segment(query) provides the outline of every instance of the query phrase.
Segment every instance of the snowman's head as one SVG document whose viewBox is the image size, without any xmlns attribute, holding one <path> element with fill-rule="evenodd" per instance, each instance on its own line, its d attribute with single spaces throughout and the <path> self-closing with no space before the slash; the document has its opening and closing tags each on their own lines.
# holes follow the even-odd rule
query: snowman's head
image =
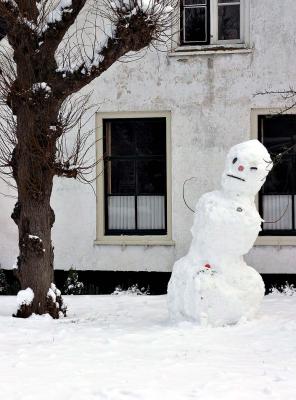
<svg viewBox="0 0 296 400">
<path fill-rule="evenodd" d="M 257 140 L 250 140 L 236 145 L 231 148 L 227 156 L 225 169 L 222 176 L 222 186 L 225 191 L 240 194 L 254 196 L 256 195 L 264 183 L 268 174 L 272 168 L 273 164 L 270 156 L 266 148 Z"/>
</svg>

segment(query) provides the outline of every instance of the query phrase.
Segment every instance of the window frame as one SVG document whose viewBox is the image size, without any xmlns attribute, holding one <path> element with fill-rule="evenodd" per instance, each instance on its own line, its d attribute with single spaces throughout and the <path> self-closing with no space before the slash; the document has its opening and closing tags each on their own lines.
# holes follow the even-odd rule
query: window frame
<svg viewBox="0 0 296 400">
<path fill-rule="evenodd" d="M 138 172 L 137 163 L 143 161 L 159 161 L 163 162 L 166 161 L 166 150 L 164 155 L 141 155 L 137 154 L 129 155 L 121 155 L 107 154 L 108 144 L 105 136 L 111 133 L 112 129 L 109 130 L 107 124 L 116 120 L 121 121 L 125 119 L 115 118 L 111 119 L 103 119 L 103 128 L 105 152 L 106 156 L 105 163 L 111 162 L 108 166 L 104 168 L 105 176 L 104 186 L 105 204 L 105 235 L 108 236 L 117 235 L 115 236 L 121 235 L 136 236 L 151 235 L 155 236 L 166 235 L 167 231 L 167 190 L 166 167 L 164 176 L 165 180 L 165 193 L 138 193 L 137 181 L 135 185 L 134 192 L 125 196 L 134 197 L 135 225 L 135 229 L 122 229 L 118 230 L 109 228 L 109 210 L 108 201 L 109 197 L 124 196 L 126 195 L 123 193 L 115 193 L 109 194 L 105 187 L 109 187 L 108 177 L 110 180 L 110 176 L 108 172 L 109 166 L 112 168 L 112 161 L 122 161 L 133 162 L 136 182 L 137 180 Z M 164 196 L 164 213 L 165 227 L 162 229 L 140 229 L 138 226 L 138 209 L 139 197 L 143 196 Z M 152 118 L 153 117 L 146 118 L 140 117 L 142 118 L 124 118 L 130 121 L 144 120 L 142 119 L 149 120 L 162 119 L 166 121 L 166 118 L 162 117 Z"/>
<path fill-rule="evenodd" d="M 213 5 L 213 9 L 211 9 L 211 44 L 217 44 L 215 45 L 224 44 L 242 44 L 244 40 L 244 34 L 243 36 L 244 30 L 244 17 L 245 13 L 244 6 L 244 1 L 246 0 L 238 0 L 238 1 L 234 3 L 230 3 L 226 0 L 222 3 L 220 3 L 220 6 L 227 5 L 233 5 L 231 6 L 237 5 L 238 2 L 240 6 L 240 37 L 237 39 L 219 40 L 218 37 L 218 29 L 219 21 L 218 14 L 219 0 L 213 0 L 211 1 L 216 4 Z"/>
<path fill-rule="evenodd" d="M 105 233 L 106 222 L 105 195 L 105 176 L 104 172 L 103 161 L 97 163 L 97 176 L 96 187 L 97 191 L 96 236 L 95 244 L 118 245 L 174 245 L 172 238 L 172 213 L 171 162 L 171 113 L 168 111 L 162 111 L 158 112 L 100 112 L 96 113 L 96 153 L 97 160 L 103 160 L 104 130 L 104 120 L 117 119 L 150 118 L 166 118 L 166 124 L 166 199 L 166 234 L 157 235 L 153 234 L 126 234 L 128 233 L 114 235 Z"/>
<path fill-rule="evenodd" d="M 269 231 L 265 234 L 259 235 L 254 245 L 263 246 L 296 246 L 296 235 L 287 233 L 283 235 L 281 231 L 280 235 L 278 229 L 274 234 L 270 233 L 272 231 Z M 260 142 L 259 131 L 259 116 L 274 115 L 281 113 L 285 115 L 295 115 L 296 119 L 296 110 L 288 110 L 283 113 L 284 105 L 281 109 L 280 107 L 274 108 L 273 107 L 267 108 L 257 108 L 251 109 L 251 139 L 258 139 Z M 260 198 L 259 193 L 256 197 L 256 206 L 260 211 Z"/>
<path fill-rule="evenodd" d="M 276 193 L 276 195 L 282 195 L 291 196 L 291 221 L 292 229 L 263 229 L 260 233 L 261 236 L 296 236 L 296 232 L 295 209 L 295 202 L 296 190 L 294 182 L 292 182 L 293 189 L 292 192 L 282 193 Z M 261 143 L 263 143 L 264 134 L 263 129 L 263 122 L 265 117 L 271 116 L 271 114 L 267 114 L 263 115 L 258 115 L 258 138 Z M 259 213 L 263 216 L 263 199 L 264 193 L 263 195 L 262 188 L 258 194 L 258 203 Z M 295 165 L 296 160 L 294 154 L 292 161 L 292 165 L 296 166 Z M 266 193 L 265 196 L 269 196 Z M 295 117 L 296 120 L 296 114 Z M 289 114 L 292 115 L 294 114 Z"/>
<path fill-rule="evenodd" d="M 218 40 L 218 0 L 210 0 L 209 14 L 210 36 L 209 43 L 205 44 L 196 42 L 191 43 L 186 43 L 182 40 L 183 34 L 183 24 L 184 26 L 183 17 L 183 0 L 181 0 L 179 9 L 180 11 L 180 24 L 178 32 L 174 36 L 172 42 L 172 49 L 176 51 L 193 50 L 201 50 L 219 48 L 218 50 L 225 49 L 241 48 L 249 45 L 249 32 L 250 10 L 250 0 L 240 0 L 240 39 L 224 40 Z M 228 3 L 226 0 L 223 4 L 227 5 Z M 235 3 L 229 3 L 229 5 L 231 4 L 235 5 Z M 177 45 L 173 46 L 175 42 Z"/>
<path fill-rule="evenodd" d="M 185 0 L 180 0 L 180 42 L 182 46 L 202 45 L 209 45 L 211 41 L 211 2 L 216 0 L 203 0 L 207 3 L 203 4 L 197 5 L 199 4 L 193 5 L 184 5 Z M 205 16 L 206 14 L 205 28 L 206 40 L 204 41 L 185 41 L 185 15 L 184 10 L 187 9 L 194 9 L 197 8 L 205 8 L 206 10 Z"/>
</svg>

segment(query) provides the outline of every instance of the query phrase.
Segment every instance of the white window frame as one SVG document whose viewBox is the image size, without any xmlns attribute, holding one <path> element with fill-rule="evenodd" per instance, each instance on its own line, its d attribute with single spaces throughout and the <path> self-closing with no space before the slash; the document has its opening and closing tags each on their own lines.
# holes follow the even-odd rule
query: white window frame
<svg viewBox="0 0 296 400">
<path fill-rule="evenodd" d="M 210 44 L 236 44 L 240 43 L 240 44 L 244 43 L 245 17 L 245 11 L 244 7 L 245 7 L 246 0 L 241 0 L 234 3 L 230 3 L 226 0 L 219 5 L 234 5 L 240 4 L 240 39 L 224 40 L 218 40 L 218 8 L 219 6 L 218 0 L 212 0 L 210 4 L 211 4 L 210 8 L 211 30 L 211 37 Z"/>
<path fill-rule="evenodd" d="M 155 118 L 162 117 L 166 118 L 166 140 L 167 196 L 167 235 L 123 235 L 117 236 L 105 235 L 105 208 L 104 204 L 105 200 L 104 191 L 105 191 L 104 182 L 104 177 L 103 162 L 97 162 L 97 173 L 96 188 L 97 192 L 96 221 L 96 237 L 95 244 L 104 245 L 142 245 L 146 246 L 153 245 L 174 245 L 172 238 L 172 175 L 171 128 L 171 115 L 170 111 L 161 111 L 157 112 L 100 112 L 96 113 L 96 155 L 98 161 L 103 159 L 103 119 L 132 118 Z"/>
<path fill-rule="evenodd" d="M 296 246 L 296 236 L 271 236 L 265 235 L 263 236 L 258 236 L 257 241 L 256 239 L 255 245 L 262 246 Z M 258 139 L 258 117 L 261 115 L 266 115 L 282 113 L 284 108 L 257 108 L 251 110 L 251 139 Z M 295 115 L 296 111 L 294 108 L 285 112 L 285 114 L 290 114 Z M 258 196 L 256 196 L 256 204 L 258 209 Z"/>
<path fill-rule="evenodd" d="M 211 0 L 210 5 L 210 44 L 202 44 L 198 45 L 184 44 L 181 45 L 181 33 L 176 25 L 172 28 L 174 33 L 172 40 L 172 51 L 201 50 L 212 50 L 219 47 L 219 51 L 224 48 L 225 49 L 240 49 L 245 48 L 249 46 L 250 36 L 250 31 L 249 27 L 250 23 L 250 0 L 240 0 L 240 38 L 231 40 L 218 40 L 218 0 Z M 222 4 L 228 4 L 227 0 Z M 234 3 L 228 3 L 231 4 L 236 4 Z"/>
</svg>

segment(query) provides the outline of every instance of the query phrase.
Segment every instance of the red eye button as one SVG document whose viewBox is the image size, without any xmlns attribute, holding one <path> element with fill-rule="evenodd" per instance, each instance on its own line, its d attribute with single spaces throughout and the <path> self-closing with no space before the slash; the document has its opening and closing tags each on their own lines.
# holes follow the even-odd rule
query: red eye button
<svg viewBox="0 0 296 400">
<path fill-rule="evenodd" d="M 244 166 L 243 165 L 239 165 L 238 169 L 239 171 L 243 171 L 244 170 Z"/>
</svg>

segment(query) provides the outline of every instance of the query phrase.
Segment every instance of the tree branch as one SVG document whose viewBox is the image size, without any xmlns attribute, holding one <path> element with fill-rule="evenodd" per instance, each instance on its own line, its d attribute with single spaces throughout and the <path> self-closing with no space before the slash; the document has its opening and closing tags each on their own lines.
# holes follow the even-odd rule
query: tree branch
<svg viewBox="0 0 296 400">
<path fill-rule="evenodd" d="M 87 0 L 72 0 L 71 5 L 60 9 L 60 17 L 57 21 L 47 23 L 47 29 L 41 34 L 40 41 L 45 43 L 40 47 L 40 51 L 45 54 L 54 54 L 65 34 L 74 23 L 78 15 L 86 3 Z"/>
<path fill-rule="evenodd" d="M 63 99 L 81 89 L 99 76 L 117 61 L 129 52 L 137 52 L 148 46 L 155 41 L 160 41 L 171 26 L 171 11 L 174 0 L 164 0 L 160 3 L 156 0 L 150 0 L 149 7 L 144 8 L 142 0 L 130 0 L 130 8 L 127 7 L 125 2 L 123 7 L 119 0 L 119 6 L 114 5 L 112 1 L 108 4 L 109 0 L 105 0 L 105 11 L 101 11 L 101 15 L 113 23 L 114 29 L 112 36 L 107 39 L 107 43 L 98 50 L 98 43 L 93 46 L 93 55 L 91 59 L 85 60 L 79 65 L 72 70 L 62 68 L 58 70 L 56 76 L 52 85 L 55 89 L 55 93 L 59 93 Z"/>
<path fill-rule="evenodd" d="M 36 25 L 39 12 L 39 11 L 37 7 L 36 2 L 35 0 L 17 0 L 16 2 L 18 6 L 20 13 L 22 17 L 34 22 Z"/>
</svg>

